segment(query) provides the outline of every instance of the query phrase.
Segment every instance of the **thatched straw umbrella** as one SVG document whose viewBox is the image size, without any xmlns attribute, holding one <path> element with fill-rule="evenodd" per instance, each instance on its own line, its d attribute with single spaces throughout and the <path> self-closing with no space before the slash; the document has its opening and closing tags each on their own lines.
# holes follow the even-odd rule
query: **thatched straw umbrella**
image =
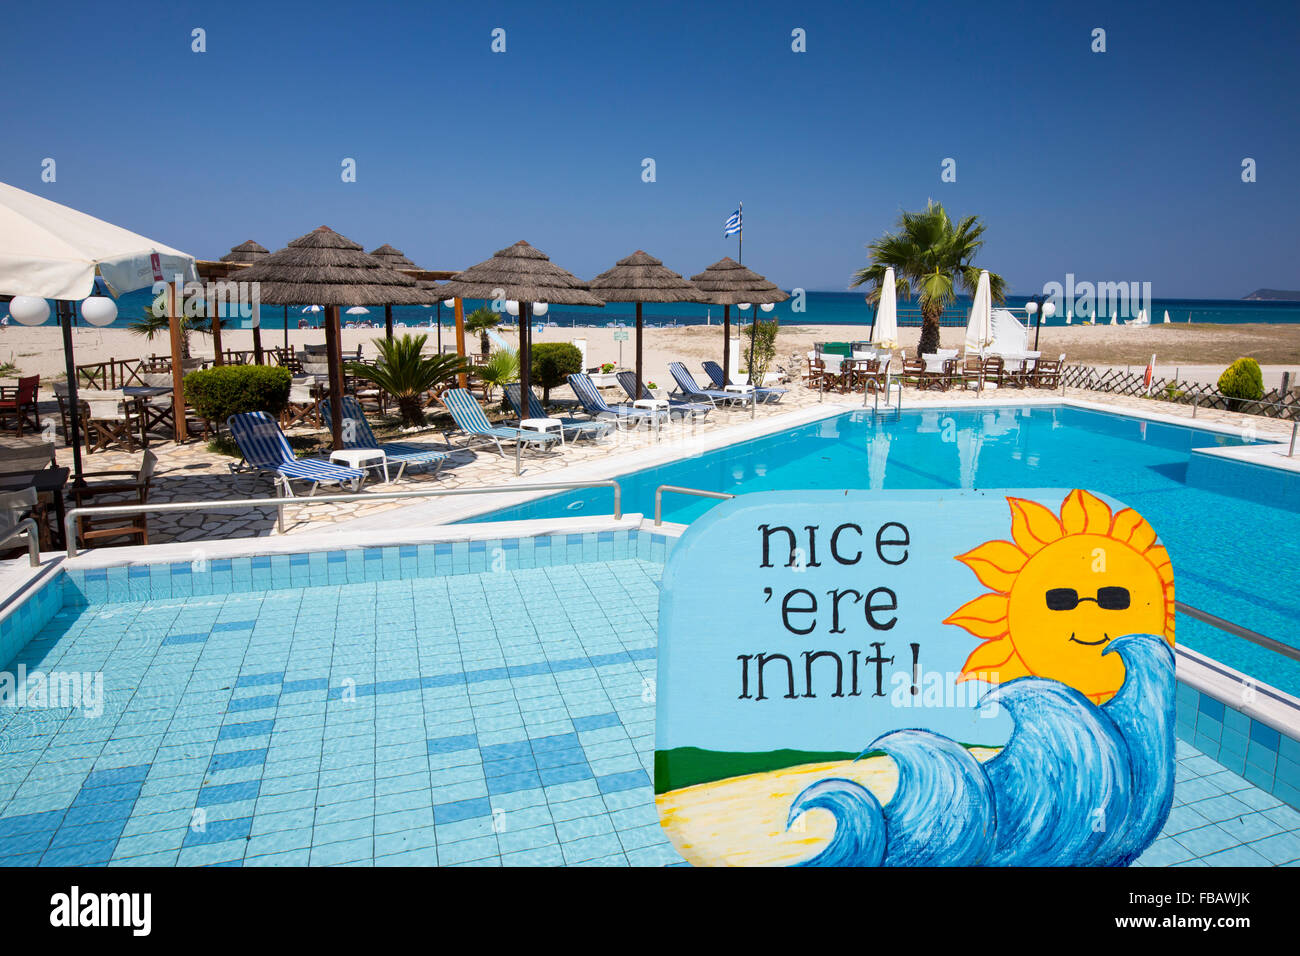
<svg viewBox="0 0 1300 956">
<path fill-rule="evenodd" d="M 259 282 L 261 302 L 283 305 L 313 303 L 324 306 L 330 384 L 331 428 L 334 449 L 342 448 L 342 411 L 343 373 L 340 346 L 339 311 L 342 306 L 370 306 L 400 304 L 418 304 L 428 295 L 419 291 L 415 280 L 389 268 L 364 252 L 363 247 L 323 225 L 250 266 L 240 274 L 241 281 Z"/>
<path fill-rule="evenodd" d="M 494 256 L 455 275 L 441 287 L 443 294 L 457 298 L 458 338 L 461 334 L 460 301 L 466 298 L 489 299 L 501 298 L 518 301 L 520 340 L 519 350 L 521 397 L 528 394 L 531 363 L 531 303 L 538 302 L 550 304 L 604 306 L 604 301 L 591 293 L 587 284 L 569 272 L 551 262 L 545 254 L 521 240 L 509 247 L 498 251 Z M 527 402 L 525 398 L 521 403 L 521 419 L 527 417 Z"/>
<path fill-rule="evenodd" d="M 231 248 L 230 252 L 220 258 L 220 262 L 251 264 L 270 255 L 270 251 L 251 239 Z M 255 363 L 259 365 L 263 364 L 263 351 L 259 323 L 255 322 L 252 328 Z M 221 364 L 220 331 L 218 318 L 214 315 L 213 320 L 214 348 L 217 356 L 217 364 Z M 285 345 L 287 353 L 288 346 L 287 337 L 287 311 L 285 312 Z"/>
<path fill-rule="evenodd" d="M 662 261 L 638 249 L 633 254 L 618 261 L 615 266 L 593 279 L 590 284 L 592 291 L 604 298 L 607 302 L 636 302 L 636 319 L 635 372 L 639 390 L 643 381 L 643 333 L 642 306 L 643 302 L 664 303 L 708 301 L 704 293 L 677 273 L 663 266 Z"/>
<path fill-rule="evenodd" d="M 418 270 L 419 267 L 399 250 L 390 244 L 385 244 L 368 253 L 373 257 L 380 260 L 383 264 L 394 270 Z M 393 335 L 392 305 L 385 305 L 385 321 L 386 337 L 391 340 Z"/>
<path fill-rule="evenodd" d="M 779 303 L 788 299 L 789 295 L 760 275 L 728 257 L 725 257 L 691 278 L 706 297 L 701 301 L 724 306 L 724 376 L 730 382 L 730 324 L 729 309 L 731 305 Z M 752 369 L 753 351 L 753 337 L 751 335 L 750 365 Z M 750 382 L 756 386 L 762 383 Z"/>
</svg>

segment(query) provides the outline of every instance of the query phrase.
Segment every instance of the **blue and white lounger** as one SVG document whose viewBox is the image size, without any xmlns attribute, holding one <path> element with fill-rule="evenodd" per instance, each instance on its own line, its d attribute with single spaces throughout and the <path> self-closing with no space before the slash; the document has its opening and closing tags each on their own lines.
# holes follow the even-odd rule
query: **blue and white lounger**
<svg viewBox="0 0 1300 956">
<path fill-rule="evenodd" d="M 296 458 L 286 438 L 276 422 L 265 411 L 235 414 L 228 418 L 227 424 L 244 458 L 246 468 L 261 473 L 273 474 L 286 497 L 294 497 L 289 481 L 299 480 L 311 483 L 311 496 L 321 484 L 355 485 L 351 490 L 359 490 L 365 476 L 364 471 L 340 466 L 327 461 Z M 231 465 L 232 471 L 242 470 L 237 466 Z"/>
<path fill-rule="evenodd" d="M 669 364 L 669 369 L 679 389 L 678 394 L 689 400 L 702 400 L 715 405 L 721 402 L 732 404 L 749 404 L 753 399 L 752 392 L 730 392 L 718 389 L 701 388 L 687 369 L 681 362 L 673 362 Z"/>
<path fill-rule="evenodd" d="M 779 387 L 762 386 L 755 389 L 760 403 L 778 403 L 789 390 L 785 388 Z M 722 367 L 715 361 L 707 361 L 702 364 L 703 371 L 709 376 L 714 387 L 720 389 L 724 388 L 728 384 L 723 373 Z"/>
<path fill-rule="evenodd" d="M 544 447 L 562 439 L 553 432 L 536 432 L 509 426 L 494 426 L 490 424 L 477 402 L 467 389 L 448 389 L 438 398 L 451 415 L 458 430 L 466 435 L 466 447 L 476 441 L 493 443 L 504 458 L 501 441 L 510 441 L 525 445 Z M 446 435 L 450 443 L 450 434 Z"/>
<path fill-rule="evenodd" d="M 567 435 L 575 439 L 585 436 L 594 439 L 601 439 L 610 431 L 612 426 L 610 422 L 588 420 L 562 416 L 548 415 L 536 395 L 530 388 L 528 413 L 523 415 L 520 406 L 520 384 L 516 383 L 505 386 L 506 400 L 518 416 L 525 418 L 543 419 L 548 418 L 562 422 L 562 438 Z"/>
<path fill-rule="evenodd" d="M 390 480 L 400 480 L 407 465 L 436 464 L 432 474 L 436 476 L 449 456 L 448 452 L 402 443 L 390 443 L 380 444 L 375 437 L 356 398 L 350 395 L 344 395 L 341 408 L 344 423 L 343 436 L 344 447 L 348 449 L 371 449 L 381 452 L 385 482 L 389 481 L 389 463 L 398 464 L 397 475 Z M 320 411 L 323 421 L 331 422 L 330 399 L 324 399 Z"/>
<path fill-rule="evenodd" d="M 668 398 L 668 409 L 670 416 L 684 418 L 688 415 L 694 415 L 703 418 L 713 409 L 713 405 Z M 642 383 L 639 396 L 636 387 L 636 373 L 630 370 L 616 373 L 616 379 L 629 398 L 645 400 L 654 398 Z"/>
<path fill-rule="evenodd" d="M 601 396 L 588 375 L 582 373 L 568 374 L 568 381 L 585 411 L 594 418 L 616 422 L 622 425 L 643 423 L 657 425 L 668 419 L 667 410 L 636 408 L 630 405 L 609 405 Z"/>
</svg>

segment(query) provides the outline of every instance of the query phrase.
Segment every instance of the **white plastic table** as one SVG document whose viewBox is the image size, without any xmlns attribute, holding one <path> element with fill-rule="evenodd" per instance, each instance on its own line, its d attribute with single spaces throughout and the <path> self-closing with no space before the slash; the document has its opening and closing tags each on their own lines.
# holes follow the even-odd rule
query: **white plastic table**
<svg viewBox="0 0 1300 956">
<path fill-rule="evenodd" d="M 550 418 L 530 418 L 520 421 L 520 428 L 524 430 L 535 431 L 543 433 L 553 430 L 559 435 L 562 444 L 564 444 L 564 437 L 563 422 L 558 419 Z"/>
<path fill-rule="evenodd" d="M 331 452 L 329 460 L 333 463 L 340 463 L 352 468 L 362 470 L 372 467 L 382 467 L 384 474 L 384 483 L 390 482 L 385 451 L 379 449 L 353 448 L 335 450 Z"/>
</svg>

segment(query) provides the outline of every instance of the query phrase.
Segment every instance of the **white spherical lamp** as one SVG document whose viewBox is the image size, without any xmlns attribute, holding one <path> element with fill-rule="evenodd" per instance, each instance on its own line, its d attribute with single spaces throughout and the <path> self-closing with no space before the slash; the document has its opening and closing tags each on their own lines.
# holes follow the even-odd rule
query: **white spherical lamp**
<svg viewBox="0 0 1300 956">
<path fill-rule="evenodd" d="M 743 311 L 751 308 L 752 303 L 739 303 L 737 308 Z"/>
<path fill-rule="evenodd" d="M 81 304 L 81 315 L 88 322 L 95 326 L 104 327 L 111 325 L 118 315 L 118 310 L 114 300 L 106 296 L 93 296 L 84 300 Z"/>
<path fill-rule="evenodd" d="M 454 298 L 449 298 L 444 300 L 443 300 L 442 304 L 449 308 L 453 308 L 455 302 Z"/>
<path fill-rule="evenodd" d="M 49 304 L 45 299 L 31 296 L 15 296 L 9 304 L 9 313 L 14 320 L 22 324 L 32 326 L 43 324 L 49 317 Z"/>
<path fill-rule="evenodd" d="M 1043 318 L 1047 319 L 1053 316 L 1056 312 L 1056 306 L 1050 299 L 1043 304 Z"/>
<path fill-rule="evenodd" d="M 765 303 L 761 305 L 762 311 L 770 313 L 775 307 L 774 303 Z"/>
<path fill-rule="evenodd" d="M 548 310 L 548 303 L 542 302 L 534 302 L 532 305 L 532 311 L 535 316 L 542 316 L 546 314 Z"/>
<path fill-rule="evenodd" d="M 1032 316 L 1038 312 L 1038 302 L 1031 301 L 1026 303 L 1025 308 L 1027 313 Z"/>
<path fill-rule="evenodd" d="M 519 306 L 519 302 L 515 300 L 506 300 L 506 310 L 509 315 L 514 316 L 518 316 L 520 312 Z"/>
</svg>

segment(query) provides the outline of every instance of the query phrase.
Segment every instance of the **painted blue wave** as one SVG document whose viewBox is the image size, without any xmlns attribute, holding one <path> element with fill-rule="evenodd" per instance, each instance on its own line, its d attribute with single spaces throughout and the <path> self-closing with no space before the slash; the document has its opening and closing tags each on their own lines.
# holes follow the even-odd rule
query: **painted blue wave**
<svg viewBox="0 0 1300 956">
<path fill-rule="evenodd" d="M 1018 865 L 1023 866 L 1128 865 L 1154 840 L 1169 813 L 1173 792 L 1173 742 L 1174 657 L 1165 639 L 1155 635 L 1130 635 L 1113 640 L 1104 653 L 1119 653 L 1127 670 L 1124 684 L 1114 698 L 1099 707 L 1071 687 L 1043 678 L 1024 678 L 996 687 L 979 704 L 994 702 L 1008 709 L 1015 726 L 1009 741 L 996 756 L 982 765 L 960 744 L 927 731 L 908 730 L 885 734 L 866 749 L 883 749 L 897 765 L 900 781 L 893 797 L 884 808 L 867 789 L 852 781 L 836 778 L 819 781 L 799 793 L 791 807 L 787 827 L 810 808 L 826 809 L 834 815 L 837 827 L 829 845 L 802 866 Z"/>
</svg>

